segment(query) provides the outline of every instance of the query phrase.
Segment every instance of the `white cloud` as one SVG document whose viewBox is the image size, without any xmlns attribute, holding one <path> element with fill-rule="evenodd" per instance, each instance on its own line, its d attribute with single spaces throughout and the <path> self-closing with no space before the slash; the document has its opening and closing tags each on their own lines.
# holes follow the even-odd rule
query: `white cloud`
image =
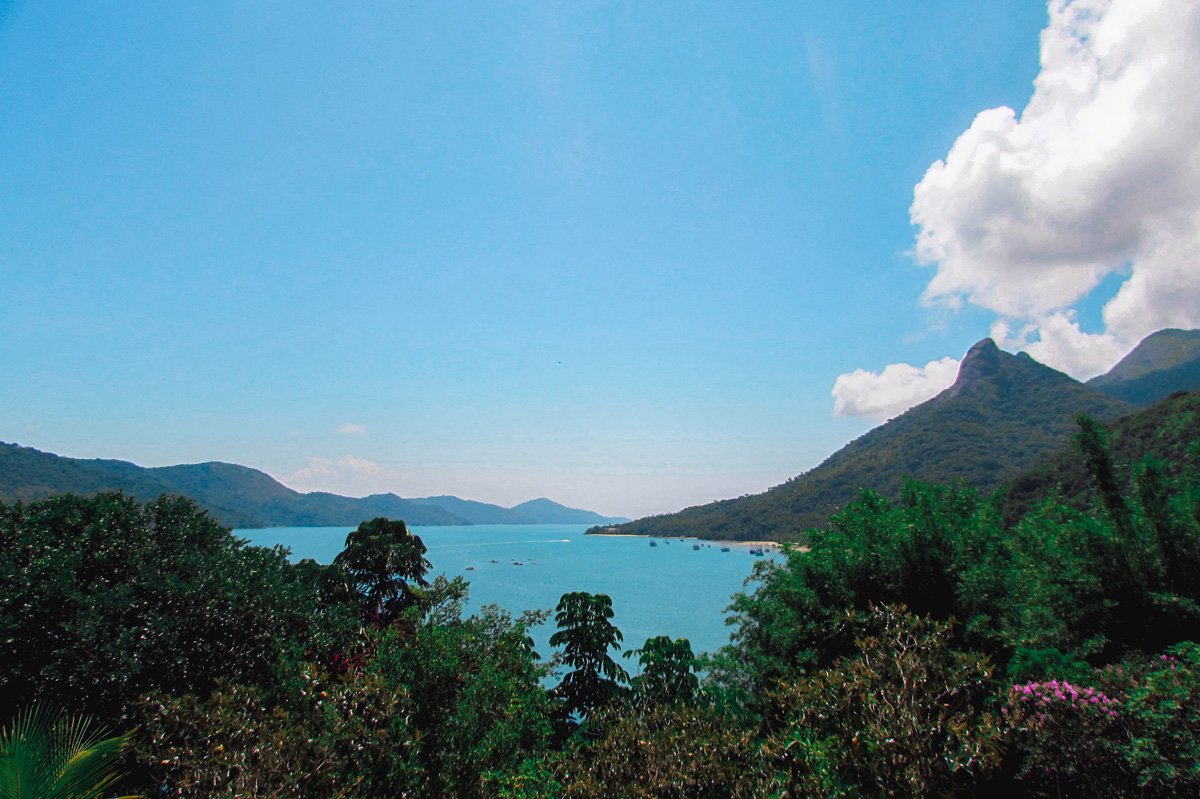
<svg viewBox="0 0 1200 799">
<path fill-rule="evenodd" d="M 837 415 L 866 417 L 881 421 L 893 417 L 934 396 L 952 384 L 957 376 L 959 360 L 947 357 L 930 362 L 920 368 L 907 364 L 890 364 L 877 374 L 860 368 L 837 377 L 831 394 L 835 399 L 835 411 Z"/>
<path fill-rule="evenodd" d="M 911 217 L 917 228 L 917 259 L 936 268 L 922 300 L 954 308 L 966 302 L 997 312 L 1004 332 L 1000 346 L 1024 346 L 1032 356 L 1079 378 L 1102 372 L 1146 334 L 1166 326 L 1200 327 L 1200 91 L 1200 0 L 1050 0 L 1050 24 L 1041 36 L 1041 69 L 1032 98 L 1019 116 L 1009 107 L 984 110 L 915 188 Z M 1118 292 L 1103 308 L 1104 331 L 1084 333 L 1071 307 L 1112 273 L 1126 276 Z"/>
<path fill-rule="evenodd" d="M 393 490 L 391 486 L 395 484 L 397 475 L 371 460 L 346 454 L 335 460 L 317 457 L 308 457 L 306 466 L 289 475 L 279 476 L 279 481 L 299 492 L 323 491 L 356 496 Z"/>
<path fill-rule="evenodd" d="M 1000 348 L 1012 351 L 1023 350 L 1039 362 L 1063 369 L 1063 364 L 1071 364 L 1070 373 L 1082 381 L 1105 372 L 1131 349 L 1111 333 L 1092 334 L 1082 331 L 1071 310 L 1051 314 L 1040 320 L 1037 325 L 1028 325 L 1015 333 L 1003 319 L 992 326 L 991 336 Z M 1036 333 L 1038 339 L 1030 341 L 1030 337 Z"/>
<path fill-rule="evenodd" d="M 364 435 L 367 431 L 367 426 L 361 423 L 345 422 L 336 429 L 338 433 L 349 435 Z"/>
</svg>

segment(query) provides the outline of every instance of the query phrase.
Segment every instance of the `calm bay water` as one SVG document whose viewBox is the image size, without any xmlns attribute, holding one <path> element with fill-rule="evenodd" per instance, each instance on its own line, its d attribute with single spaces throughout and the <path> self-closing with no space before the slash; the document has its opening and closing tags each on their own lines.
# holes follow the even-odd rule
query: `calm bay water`
<svg viewBox="0 0 1200 799">
<path fill-rule="evenodd" d="M 729 641 L 730 628 L 723 621 L 732 595 L 742 589 L 756 562 L 764 559 L 750 554 L 748 546 L 731 544 L 729 552 L 722 552 L 720 544 L 679 539 L 660 539 L 651 547 L 647 538 L 620 536 L 584 536 L 585 525 L 478 525 L 466 527 L 412 527 L 428 547 L 427 559 L 433 564 L 429 575 L 463 576 L 470 584 L 469 612 L 493 603 L 515 614 L 528 609 L 554 609 L 561 594 L 574 590 L 608 594 L 614 600 L 614 622 L 624 635 L 624 649 L 640 647 L 647 638 L 657 635 L 689 638 L 696 653 L 715 650 Z M 327 564 L 341 551 L 350 527 L 283 527 L 277 528 L 234 530 L 236 535 L 260 546 L 284 545 L 291 550 L 293 560 L 308 558 Z M 548 637 L 554 632 L 553 619 L 532 635 L 542 656 L 549 655 Z"/>
</svg>

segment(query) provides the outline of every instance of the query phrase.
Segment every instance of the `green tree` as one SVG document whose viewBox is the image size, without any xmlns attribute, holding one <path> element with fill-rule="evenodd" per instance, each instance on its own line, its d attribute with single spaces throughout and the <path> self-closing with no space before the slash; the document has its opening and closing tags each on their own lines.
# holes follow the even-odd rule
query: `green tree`
<svg viewBox="0 0 1200 799">
<path fill-rule="evenodd" d="M 410 533 L 403 521 L 394 521 L 381 517 L 363 523 L 346 537 L 344 550 L 335 558 L 334 565 L 341 568 L 350 583 L 363 598 L 363 608 L 368 617 L 382 626 L 396 619 L 402 611 L 414 604 L 416 600 L 412 585 L 427 586 L 424 576 L 431 565 L 424 557 L 427 550 L 420 537 Z"/>
<path fill-rule="evenodd" d="M 629 650 L 624 657 L 638 656 L 641 672 L 631 680 L 631 695 L 635 706 L 643 707 L 658 704 L 685 704 L 693 702 L 698 695 L 699 683 L 696 673 L 697 662 L 689 641 L 685 637 L 673 640 L 666 636 L 656 636 L 647 640 L 641 649 Z"/>
<path fill-rule="evenodd" d="M 394 685 L 401 685 L 412 698 L 410 722 L 416 741 L 412 757 L 424 776 L 421 785 L 409 794 L 415 797 L 478 797 L 483 789 L 484 774 L 504 774 L 517 770 L 523 759 L 538 756 L 548 748 L 551 731 L 551 704 L 540 682 L 547 672 L 535 659 L 527 628 L 544 620 L 543 614 L 528 614 L 516 620 L 495 606 L 486 606 L 479 614 L 454 619 L 434 609 L 411 635 L 388 629 L 379 634 L 374 659 L 369 668 Z"/>
<path fill-rule="evenodd" d="M 129 735 L 106 737 L 103 730 L 84 717 L 54 719 L 45 706 L 33 705 L 15 717 L 11 724 L 0 731 L 0 799 L 97 799 L 118 781 L 119 776 L 115 769 L 118 758 L 128 743 Z M 127 796 L 120 799 L 139 799 L 134 796 Z"/>
<path fill-rule="evenodd" d="M 0 712 L 13 714 L 15 701 L 49 700 L 92 716 L 108 726 L 123 725 L 122 715 L 141 694 L 155 690 L 206 693 L 220 679 L 269 683 L 280 655 L 291 648 L 331 651 L 346 631 L 353 609 L 320 603 L 317 588 L 287 562 L 285 550 L 248 547 L 186 499 L 168 496 L 144 505 L 122 494 L 110 493 L 85 498 L 66 496 L 13 507 L 0 506 L 0 638 L 6 653 L 0 660 Z"/>
<path fill-rule="evenodd" d="M 623 683 L 628 682 L 628 673 L 608 654 L 610 647 L 619 650 L 623 635 L 612 623 L 613 612 L 611 599 L 608 595 L 572 592 L 563 595 L 557 605 L 555 619 L 558 629 L 550 638 L 550 646 L 563 647 L 562 660 L 571 669 L 554 691 L 555 696 L 562 699 L 568 714 L 586 716 L 594 709 L 609 703 L 620 691 Z"/>
<path fill-rule="evenodd" d="M 138 757 L 148 784 L 160 785 L 179 798 L 267 796 L 295 799 L 373 799 L 384 796 L 406 796 L 415 799 L 478 799 L 491 787 L 518 782 L 524 760 L 535 762 L 549 750 L 552 706 L 541 683 L 546 670 L 536 662 L 529 645 L 527 627 L 544 619 L 539 613 L 515 620 L 493 606 L 467 618 L 450 617 L 458 601 L 454 585 L 436 585 L 425 596 L 445 591 L 449 599 L 411 629 L 368 627 L 366 653 L 353 668 L 335 673 L 313 662 L 288 663 L 275 691 L 252 685 L 223 684 L 209 696 L 150 696 L 139 707 Z"/>
<path fill-rule="evenodd" d="M 786 561 L 778 565 L 762 564 L 755 572 L 756 589 L 736 596 L 733 603 L 734 644 L 714 658 L 713 680 L 719 692 L 742 701 L 752 712 L 765 713 L 762 703 L 772 686 L 814 669 L 825 668 L 854 650 L 842 618 L 847 610 L 865 611 L 871 604 L 904 603 L 936 619 L 984 617 L 983 599 L 1006 596 L 1007 586 L 994 585 L 994 575 L 973 574 L 973 584 L 988 589 L 977 595 L 964 589 L 965 575 L 1004 541 L 993 509 L 979 500 L 974 490 L 965 485 L 942 486 L 908 481 L 897 504 L 872 491 L 862 491 L 857 499 L 835 514 L 828 529 L 808 531 L 811 548 L 788 546 Z M 980 619 L 973 627 L 987 631 L 988 625 Z"/>
</svg>

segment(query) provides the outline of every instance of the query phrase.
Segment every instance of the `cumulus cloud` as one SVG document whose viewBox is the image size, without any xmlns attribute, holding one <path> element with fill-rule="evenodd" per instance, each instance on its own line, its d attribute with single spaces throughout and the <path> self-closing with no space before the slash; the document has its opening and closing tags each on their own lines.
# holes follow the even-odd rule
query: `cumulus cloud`
<svg viewBox="0 0 1200 799">
<path fill-rule="evenodd" d="M 349 435 L 364 435 L 367 431 L 367 425 L 360 423 L 345 422 L 336 429 L 338 433 Z"/>
<path fill-rule="evenodd" d="M 934 396 L 951 385 L 957 376 L 959 360 L 948 357 L 927 363 L 923 368 L 905 364 L 890 364 L 878 373 L 860 369 L 838 376 L 831 393 L 835 400 L 835 413 L 839 415 L 865 417 L 880 421 L 893 417 Z"/>
<path fill-rule="evenodd" d="M 292 474 L 279 477 L 280 481 L 298 491 L 325 491 L 350 495 L 361 495 L 392 490 L 391 485 L 398 479 L 396 475 L 376 462 L 348 454 L 336 459 L 309 457 L 306 465 Z"/>
<path fill-rule="evenodd" d="M 999 320 L 992 327 L 991 336 L 1000 348 L 1011 351 L 1024 350 L 1037 361 L 1062 369 L 1064 364 L 1070 364 L 1076 377 L 1083 379 L 1105 372 L 1130 349 L 1116 336 L 1110 333 L 1089 334 L 1081 330 L 1072 310 L 1047 315 L 1036 324 L 1029 324 L 1015 331 L 1006 320 Z"/>
<path fill-rule="evenodd" d="M 932 165 L 915 189 L 910 215 L 917 228 L 917 259 L 935 269 L 922 297 L 926 303 L 954 308 L 967 302 L 996 312 L 1000 346 L 1026 349 L 1032 356 L 1082 379 L 1103 371 L 1144 336 L 1162 327 L 1200 327 L 1200 91 L 1200 0 L 1050 0 L 1048 27 L 1041 33 L 1041 68 L 1032 98 L 1019 115 L 1009 107 L 983 110 L 943 158 Z M 1082 329 L 1072 307 L 1110 274 L 1124 275 L 1122 286 L 1103 308 L 1104 331 L 1089 334 Z"/>
</svg>

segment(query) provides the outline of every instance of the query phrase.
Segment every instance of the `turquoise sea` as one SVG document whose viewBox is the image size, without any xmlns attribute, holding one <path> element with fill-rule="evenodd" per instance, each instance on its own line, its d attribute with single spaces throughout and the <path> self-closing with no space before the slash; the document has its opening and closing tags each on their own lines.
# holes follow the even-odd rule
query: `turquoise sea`
<svg viewBox="0 0 1200 799">
<path fill-rule="evenodd" d="M 515 614 L 527 609 L 553 609 L 564 592 L 580 590 L 611 595 L 614 607 L 614 622 L 624 635 L 624 649 L 639 648 L 647 638 L 657 635 L 689 638 L 696 653 L 715 650 L 729 641 L 730 628 L 723 622 L 732 594 L 742 590 L 756 562 L 778 556 L 754 556 L 747 545 L 729 544 L 729 552 L 721 552 L 722 544 L 681 539 L 652 539 L 624 536 L 583 536 L 586 525 L 477 525 L 461 527 L 411 527 L 427 546 L 432 575 L 461 576 L 470 581 L 469 611 L 493 603 Z M 283 527 L 234 530 L 236 535 L 260 546 L 286 545 L 293 560 L 309 557 L 328 564 L 341 550 L 350 527 Z M 552 620 L 533 632 L 539 654 L 549 656 L 548 638 L 554 630 Z"/>
</svg>

